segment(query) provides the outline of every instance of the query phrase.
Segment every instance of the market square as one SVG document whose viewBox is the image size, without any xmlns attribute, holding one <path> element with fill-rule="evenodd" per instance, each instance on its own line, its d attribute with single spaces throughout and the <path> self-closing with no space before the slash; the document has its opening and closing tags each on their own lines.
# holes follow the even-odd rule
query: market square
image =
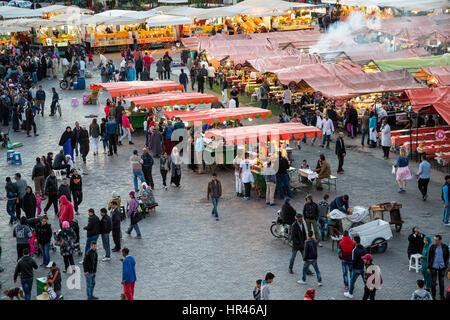
<svg viewBox="0 0 450 320">
<path fill-rule="evenodd" d="M 410 300 L 416 291 L 436 300 L 448 298 L 449 191 L 448 8 L 429 9 L 428 15 L 398 17 L 393 9 L 373 12 L 382 25 L 366 23 L 362 31 L 346 21 L 357 21 L 344 4 L 336 15 L 337 7 L 329 4 L 294 4 L 293 15 L 253 12 L 242 5 L 203 9 L 171 7 L 172 17 L 150 16 L 150 10 L 100 16 L 80 13 L 73 28 L 93 33 L 89 37 L 79 31 L 80 43 L 58 48 L 58 57 L 52 45 L 34 45 L 31 38 L 23 42 L 13 29 L 4 29 L 0 63 L 2 66 L 2 176 L 12 178 L 0 200 L 1 290 L 27 286 L 26 270 L 17 268 L 18 261 L 31 268 L 34 259 L 38 268 L 34 270 L 30 299 L 51 299 L 54 291 L 65 300 L 254 300 L 255 281 L 262 280 L 261 300 Z M 362 263 L 361 279 L 343 281 L 342 236 L 350 241 L 350 251 L 346 253 L 352 267 Z M 383 283 L 374 292 L 365 272 L 371 263 L 380 269 Z M 348 30 L 354 49 L 350 45 L 332 42 L 329 35 L 336 30 Z M 431 267 L 429 275 L 422 267 L 430 248 L 443 256 Z M 163 46 L 155 49 L 138 40 L 124 30 L 147 25 L 139 32 L 139 40 L 148 39 Z M 407 34 L 397 28 L 417 29 L 416 23 L 429 22 L 431 31 Z M 376 37 L 391 27 L 391 33 L 398 32 L 389 45 Z M 47 280 L 58 270 L 60 284 L 55 291 Z M 227 17 L 239 11 L 246 22 L 218 17 L 218 10 Z M 58 14 L 21 19 L 47 19 L 58 26 Z M 323 17 L 332 12 L 335 22 L 323 25 Z M 417 281 L 424 279 L 428 290 L 419 290 Z M 306 243 L 312 257 L 303 261 Z M 106 40 L 117 18 L 116 33 Z M 113 43 L 124 33 L 125 44 Z M 432 291 L 431 268 L 437 278 Z M 352 254 L 364 250 L 357 262 Z M 307 262 L 314 274 L 305 273 Z M 45 35 L 56 43 L 57 35 Z M 48 152 L 54 153 L 49 166 Z M 6 28 L 9 18 L 0 22 Z"/>
</svg>

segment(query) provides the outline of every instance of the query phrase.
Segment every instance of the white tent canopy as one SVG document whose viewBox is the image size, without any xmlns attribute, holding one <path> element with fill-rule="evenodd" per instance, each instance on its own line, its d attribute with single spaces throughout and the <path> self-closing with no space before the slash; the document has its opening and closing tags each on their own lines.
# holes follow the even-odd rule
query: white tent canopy
<svg viewBox="0 0 450 320">
<path fill-rule="evenodd" d="M 81 13 L 82 14 L 93 14 L 93 11 L 89 9 L 81 8 L 74 6 L 55 5 L 52 5 L 44 7 L 37 9 L 33 10 L 42 14 L 52 13 L 63 14 L 73 14 L 77 12 Z"/>
<path fill-rule="evenodd" d="M 429 0 L 425 1 L 419 0 L 341 0 L 339 3 L 342 5 L 372 7 L 376 6 L 381 7 L 392 7 L 401 9 L 412 10 L 430 10 L 440 8 L 444 8 L 448 7 L 448 0 Z M 336 4 L 336 0 L 322 0 L 322 3 Z"/>
<path fill-rule="evenodd" d="M 178 25 L 188 24 L 192 24 L 193 21 L 192 18 L 170 15 L 163 14 L 161 15 L 155 16 L 148 19 L 146 22 L 149 27 L 167 26 Z"/>
<path fill-rule="evenodd" d="M 80 23 L 82 25 L 102 25 L 100 24 L 109 25 L 117 25 L 134 24 L 143 23 L 149 18 L 161 14 L 161 12 L 156 10 L 143 11 L 121 10 L 110 10 L 92 16 L 84 17 L 82 15 Z"/>
<path fill-rule="evenodd" d="M 4 19 L 28 18 L 35 17 L 41 17 L 42 13 L 36 11 L 31 9 L 22 8 L 6 6 L 2 6 L 1 8 L 0 6 L 0 16 Z"/>
<path fill-rule="evenodd" d="M 174 4 L 183 3 L 187 3 L 190 1 L 186 0 L 158 0 L 158 3 L 165 3 Z"/>
</svg>

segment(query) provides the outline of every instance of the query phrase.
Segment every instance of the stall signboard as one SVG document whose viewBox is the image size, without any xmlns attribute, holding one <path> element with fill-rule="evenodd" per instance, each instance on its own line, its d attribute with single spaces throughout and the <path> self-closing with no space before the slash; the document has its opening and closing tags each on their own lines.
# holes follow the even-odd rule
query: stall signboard
<svg viewBox="0 0 450 320">
<path fill-rule="evenodd" d="M 119 39 L 103 41 L 95 41 L 91 42 L 91 47 L 115 46 L 124 45 L 129 45 L 133 44 L 133 39 L 126 38 L 124 39 Z M 137 39 L 137 43 L 140 44 L 146 43 L 163 42 L 175 42 L 177 38 L 173 37 L 165 37 L 161 38 L 145 38 Z M 88 38 L 87 41 L 89 42 Z"/>
<path fill-rule="evenodd" d="M 438 141 L 442 141 L 446 139 L 447 139 L 446 132 L 444 130 L 440 129 L 435 132 L 435 139 Z"/>
<path fill-rule="evenodd" d="M 335 102 L 335 106 L 340 108 L 341 107 L 345 106 L 344 105 L 344 101 L 341 99 L 337 99 Z"/>
</svg>

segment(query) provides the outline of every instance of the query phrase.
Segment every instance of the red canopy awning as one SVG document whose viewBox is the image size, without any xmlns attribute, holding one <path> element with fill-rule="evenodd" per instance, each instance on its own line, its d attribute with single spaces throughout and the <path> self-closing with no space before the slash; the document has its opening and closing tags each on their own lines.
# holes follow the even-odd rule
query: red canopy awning
<svg viewBox="0 0 450 320">
<path fill-rule="evenodd" d="M 300 123 L 291 123 L 280 123 L 259 125 L 222 129 L 209 130 L 205 132 L 206 137 L 210 138 L 215 136 L 224 138 L 225 143 L 229 144 L 233 143 L 238 145 L 240 144 L 249 143 L 264 142 L 268 140 L 272 141 L 285 140 L 299 140 L 305 138 L 321 137 L 322 133 L 321 130 L 313 126 L 306 126 Z"/>
<path fill-rule="evenodd" d="M 328 77 L 324 78 L 320 77 L 304 80 L 305 83 L 316 91 L 320 91 L 324 95 L 331 98 L 348 98 L 364 94 L 380 92 L 389 92 L 402 91 L 408 89 L 415 89 L 426 88 L 425 86 L 417 82 L 415 78 L 406 70 L 398 70 L 394 71 L 373 73 L 368 73 L 352 75 L 337 75 L 334 77 Z"/>
<path fill-rule="evenodd" d="M 450 87 L 441 87 L 437 88 L 431 88 L 416 90 L 407 90 L 406 92 L 413 106 L 413 111 L 418 111 L 425 107 L 431 105 L 435 108 L 436 112 L 440 114 L 445 121 L 450 125 Z"/>
<path fill-rule="evenodd" d="M 343 62 L 331 63 L 311 64 L 276 70 L 273 71 L 277 76 L 281 83 L 288 85 L 291 82 L 299 83 L 301 80 L 305 80 L 315 78 L 332 78 L 338 76 L 336 75 L 346 76 L 358 74 L 365 74 L 364 70 L 359 66 L 351 62 L 347 61 L 341 61 Z"/>
<path fill-rule="evenodd" d="M 141 96 L 129 97 L 122 100 L 128 101 L 134 103 L 134 105 L 147 108 L 160 107 L 178 105 L 188 105 L 205 104 L 209 103 L 218 102 L 218 98 L 214 95 L 195 92 L 172 92 L 168 93 L 164 93 Z"/>
<path fill-rule="evenodd" d="M 189 126 L 196 125 L 210 124 L 217 123 L 225 121 L 240 120 L 271 117 L 273 113 L 269 110 L 260 108 L 252 107 L 244 107 L 240 108 L 232 108 L 218 109 L 202 110 L 180 111 L 165 111 L 163 112 L 167 118 L 180 118 L 184 122 L 188 123 Z"/>
<path fill-rule="evenodd" d="M 269 72 L 280 69 L 285 68 L 301 65 L 321 63 L 323 62 L 321 56 L 316 54 L 298 54 L 300 55 L 284 56 L 276 56 L 264 57 L 245 61 L 255 69 L 262 73 Z"/>
<path fill-rule="evenodd" d="M 136 95 L 151 94 L 160 92 L 177 91 L 182 91 L 184 87 L 176 82 L 172 81 L 122 81 L 124 82 L 105 83 L 101 83 L 91 84 L 90 89 L 97 89 L 104 88 L 110 93 L 113 98 L 121 96 L 129 96 Z"/>
</svg>

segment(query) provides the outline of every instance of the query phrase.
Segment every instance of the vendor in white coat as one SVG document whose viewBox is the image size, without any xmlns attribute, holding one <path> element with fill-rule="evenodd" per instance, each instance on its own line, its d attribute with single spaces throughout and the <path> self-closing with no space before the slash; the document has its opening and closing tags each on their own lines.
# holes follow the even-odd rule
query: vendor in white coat
<svg viewBox="0 0 450 320">
<path fill-rule="evenodd" d="M 381 132 L 381 144 L 383 151 L 385 160 L 389 158 L 389 153 L 391 145 L 391 129 L 386 119 L 382 121 Z"/>
</svg>

